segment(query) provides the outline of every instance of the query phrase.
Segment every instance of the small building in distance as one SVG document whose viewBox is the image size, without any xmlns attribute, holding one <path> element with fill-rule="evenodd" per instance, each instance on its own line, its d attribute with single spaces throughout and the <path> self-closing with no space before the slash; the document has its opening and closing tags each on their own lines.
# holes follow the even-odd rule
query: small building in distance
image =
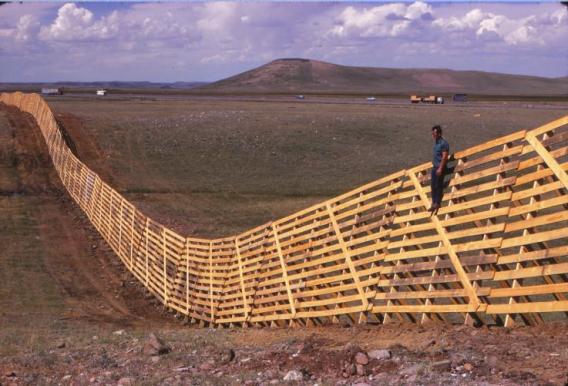
<svg viewBox="0 0 568 386">
<path fill-rule="evenodd" d="M 96 95 L 99 96 L 105 96 L 107 94 L 107 90 L 105 89 L 100 89 L 96 91 Z"/>
<path fill-rule="evenodd" d="M 41 94 L 44 95 L 62 95 L 63 93 L 63 89 L 61 88 L 42 88 L 41 90 Z"/>
<path fill-rule="evenodd" d="M 456 102 L 467 102 L 467 94 L 461 93 L 457 94 L 454 94 L 453 97 L 453 101 Z"/>
</svg>

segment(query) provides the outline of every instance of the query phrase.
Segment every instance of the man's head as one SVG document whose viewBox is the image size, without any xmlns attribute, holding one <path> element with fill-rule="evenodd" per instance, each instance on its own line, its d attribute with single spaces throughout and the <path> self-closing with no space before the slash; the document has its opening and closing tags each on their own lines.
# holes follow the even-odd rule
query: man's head
<svg viewBox="0 0 568 386">
<path fill-rule="evenodd" d="M 440 125 L 434 125 L 431 130 L 432 134 L 432 138 L 435 140 L 441 138 L 442 134 L 442 129 Z"/>
</svg>

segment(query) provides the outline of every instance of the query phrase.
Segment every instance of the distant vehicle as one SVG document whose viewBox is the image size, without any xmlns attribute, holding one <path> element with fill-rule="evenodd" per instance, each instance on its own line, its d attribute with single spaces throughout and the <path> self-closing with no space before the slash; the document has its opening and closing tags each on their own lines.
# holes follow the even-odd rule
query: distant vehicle
<svg viewBox="0 0 568 386">
<path fill-rule="evenodd" d="M 454 94 L 453 97 L 453 101 L 456 102 L 467 102 L 467 94 L 466 94 L 460 93 L 462 94 Z"/>
<path fill-rule="evenodd" d="M 411 103 L 419 103 L 440 104 L 444 104 L 444 98 L 439 96 L 431 95 L 426 97 L 420 97 L 415 95 L 411 95 L 410 98 Z"/>
<path fill-rule="evenodd" d="M 422 102 L 422 98 L 415 95 L 411 95 L 410 98 L 411 103 L 418 103 Z"/>
<path fill-rule="evenodd" d="M 107 94 L 107 90 L 103 89 L 99 89 L 101 90 L 97 90 L 96 93 L 97 96 L 105 96 Z"/>
<path fill-rule="evenodd" d="M 297 94 L 296 99 L 302 100 L 305 99 L 305 96 L 303 95 L 298 95 Z"/>
<path fill-rule="evenodd" d="M 372 97 L 367 97 L 366 100 L 369 101 L 376 101 L 376 98 L 371 96 Z"/>
<path fill-rule="evenodd" d="M 42 88 L 41 90 L 41 94 L 44 95 L 62 95 L 63 93 L 63 89 L 61 88 Z"/>
</svg>

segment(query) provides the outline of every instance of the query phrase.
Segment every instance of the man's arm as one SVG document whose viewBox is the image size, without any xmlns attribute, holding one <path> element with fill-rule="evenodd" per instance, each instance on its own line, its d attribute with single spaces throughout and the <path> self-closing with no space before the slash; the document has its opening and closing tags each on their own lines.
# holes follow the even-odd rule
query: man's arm
<svg viewBox="0 0 568 386">
<path fill-rule="evenodd" d="M 436 171 L 436 175 L 440 176 L 445 169 L 448 159 L 448 153 L 447 151 L 443 151 L 442 154 L 442 158 L 439 166 L 437 170 Z"/>
</svg>

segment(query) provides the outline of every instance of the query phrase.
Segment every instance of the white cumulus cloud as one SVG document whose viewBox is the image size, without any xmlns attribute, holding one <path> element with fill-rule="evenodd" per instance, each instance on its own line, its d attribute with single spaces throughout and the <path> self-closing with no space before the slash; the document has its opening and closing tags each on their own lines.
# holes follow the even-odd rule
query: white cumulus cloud
<svg viewBox="0 0 568 386">
<path fill-rule="evenodd" d="M 546 35 L 551 35 L 550 28 L 558 27 L 557 33 L 562 33 L 562 28 L 566 30 L 566 25 L 562 26 L 565 22 L 567 13 L 566 9 L 560 9 L 551 13 L 547 13 L 536 16 L 515 17 L 491 12 L 485 12 L 478 8 L 476 8 L 460 16 L 453 16 L 446 18 L 439 18 L 433 21 L 433 25 L 444 31 L 453 32 L 461 32 L 463 38 L 500 41 L 507 45 L 513 46 L 530 45 L 542 45 L 546 44 Z"/>
<path fill-rule="evenodd" d="M 412 32 L 413 28 L 423 23 L 428 23 L 432 16 L 432 9 L 430 5 L 422 2 L 416 2 L 409 5 L 399 3 L 387 4 L 378 6 L 368 9 L 367 8 L 359 9 L 354 6 L 348 6 L 337 16 L 337 23 L 330 32 L 332 35 L 336 35 L 342 37 L 394 37 L 402 35 L 406 33 Z"/>
<path fill-rule="evenodd" d="M 49 41 L 65 41 L 98 40 L 107 39 L 117 35 L 119 23 L 119 18 L 116 12 L 100 20 L 96 20 L 93 13 L 86 8 L 82 8 L 73 3 L 67 3 L 58 10 L 57 18 L 48 26 L 43 27 L 38 35 L 42 40 Z"/>
</svg>

